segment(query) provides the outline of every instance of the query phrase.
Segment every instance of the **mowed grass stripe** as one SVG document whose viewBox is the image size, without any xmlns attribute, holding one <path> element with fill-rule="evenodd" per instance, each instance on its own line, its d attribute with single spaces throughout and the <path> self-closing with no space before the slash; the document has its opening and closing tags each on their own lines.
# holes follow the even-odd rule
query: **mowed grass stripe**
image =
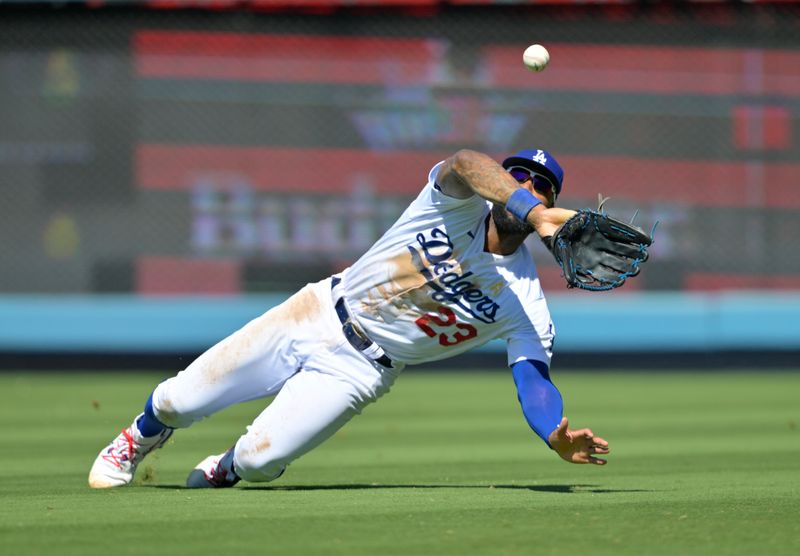
<svg viewBox="0 0 800 556">
<path fill-rule="evenodd" d="M 607 467 L 573 466 L 560 461 L 525 425 L 509 373 L 414 373 L 402 375 L 390 394 L 356 418 L 326 444 L 293 464 L 285 476 L 270 485 L 245 484 L 227 491 L 190 491 L 180 488 L 188 471 L 201 457 L 228 447 L 265 403 L 254 402 L 230 409 L 177 434 L 168 447 L 146 461 L 137 486 L 109 491 L 92 491 L 85 486 L 87 471 L 98 450 L 137 413 L 150 390 L 163 376 L 156 374 L 0 374 L 0 456 L 4 471 L 0 478 L 0 542 L 8 554 L 138 554 L 152 552 L 195 555 L 223 550 L 249 554 L 561 554 L 578 550 L 601 554 L 795 554 L 800 552 L 800 402 L 800 373 L 753 373 L 554 373 L 573 426 L 590 426 L 613 444 Z"/>
</svg>

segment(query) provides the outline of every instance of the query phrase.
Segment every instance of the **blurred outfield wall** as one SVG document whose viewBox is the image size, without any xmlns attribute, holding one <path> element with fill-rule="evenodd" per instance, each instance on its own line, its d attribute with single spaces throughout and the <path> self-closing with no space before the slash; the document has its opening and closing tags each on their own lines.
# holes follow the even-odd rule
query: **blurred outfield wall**
<svg viewBox="0 0 800 556">
<path fill-rule="evenodd" d="M 555 316 L 561 352 L 704 352 L 744 350 L 800 353 L 800 125 L 800 5 L 793 2 L 604 3 L 570 4 L 415 1 L 388 8 L 375 2 L 291 2 L 189 2 L 215 9 L 176 9 L 177 2 L 0 5 L 0 353 L 198 351 L 304 284 L 345 268 L 388 227 L 423 184 L 430 167 L 462 146 L 502 156 L 535 145 L 555 153 L 567 171 L 561 206 L 594 206 L 598 192 L 611 197 L 610 212 L 632 216 L 646 228 L 660 221 L 651 259 L 642 275 L 618 292 L 597 295 L 566 291 L 552 258 L 537 241 L 530 242 Z M 535 41 L 548 46 L 552 65 L 542 74 L 529 73 L 521 65 L 522 50 Z"/>
</svg>

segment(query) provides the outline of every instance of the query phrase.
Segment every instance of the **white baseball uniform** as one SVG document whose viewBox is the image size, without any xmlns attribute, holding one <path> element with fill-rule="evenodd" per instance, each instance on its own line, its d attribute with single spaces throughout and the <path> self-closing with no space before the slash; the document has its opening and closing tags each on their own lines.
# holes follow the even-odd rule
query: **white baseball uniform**
<svg viewBox="0 0 800 556">
<path fill-rule="evenodd" d="M 276 479 L 288 463 L 324 441 L 364 407 L 387 391 L 406 364 L 417 364 L 452 357 L 499 337 L 507 340 L 509 365 L 526 358 L 550 363 L 554 330 L 532 258 L 524 244 L 510 256 L 499 256 L 483 250 L 491 205 L 477 195 L 461 200 L 444 195 L 435 183 L 441 162 L 432 168 L 426 186 L 393 226 L 361 258 L 339 276 L 308 285 L 285 302 L 257 318 L 204 353 L 185 370 L 159 385 L 152 396 L 156 418 L 169 427 L 184 427 L 235 403 L 277 394 L 276 398 L 255 420 L 236 444 L 234 463 L 237 474 L 250 482 Z"/>
</svg>

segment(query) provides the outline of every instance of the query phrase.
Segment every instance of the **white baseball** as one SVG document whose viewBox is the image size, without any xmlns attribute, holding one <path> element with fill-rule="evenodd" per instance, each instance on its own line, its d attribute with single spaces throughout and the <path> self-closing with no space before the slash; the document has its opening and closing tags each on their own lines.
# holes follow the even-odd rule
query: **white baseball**
<svg viewBox="0 0 800 556">
<path fill-rule="evenodd" d="M 544 70 L 548 64 L 550 59 L 549 53 L 545 47 L 539 44 L 535 44 L 528 47 L 523 54 L 523 62 L 528 69 L 535 72 L 540 72 Z"/>
</svg>

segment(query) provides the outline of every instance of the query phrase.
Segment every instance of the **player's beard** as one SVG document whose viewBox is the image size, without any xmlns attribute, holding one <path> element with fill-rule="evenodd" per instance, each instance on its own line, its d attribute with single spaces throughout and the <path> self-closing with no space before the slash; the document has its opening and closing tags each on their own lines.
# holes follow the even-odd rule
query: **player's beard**
<svg viewBox="0 0 800 556">
<path fill-rule="evenodd" d="M 534 228 L 527 222 L 520 221 L 506 210 L 502 205 L 493 204 L 491 214 L 499 235 L 504 237 L 511 236 L 527 236 L 534 232 Z"/>
</svg>

